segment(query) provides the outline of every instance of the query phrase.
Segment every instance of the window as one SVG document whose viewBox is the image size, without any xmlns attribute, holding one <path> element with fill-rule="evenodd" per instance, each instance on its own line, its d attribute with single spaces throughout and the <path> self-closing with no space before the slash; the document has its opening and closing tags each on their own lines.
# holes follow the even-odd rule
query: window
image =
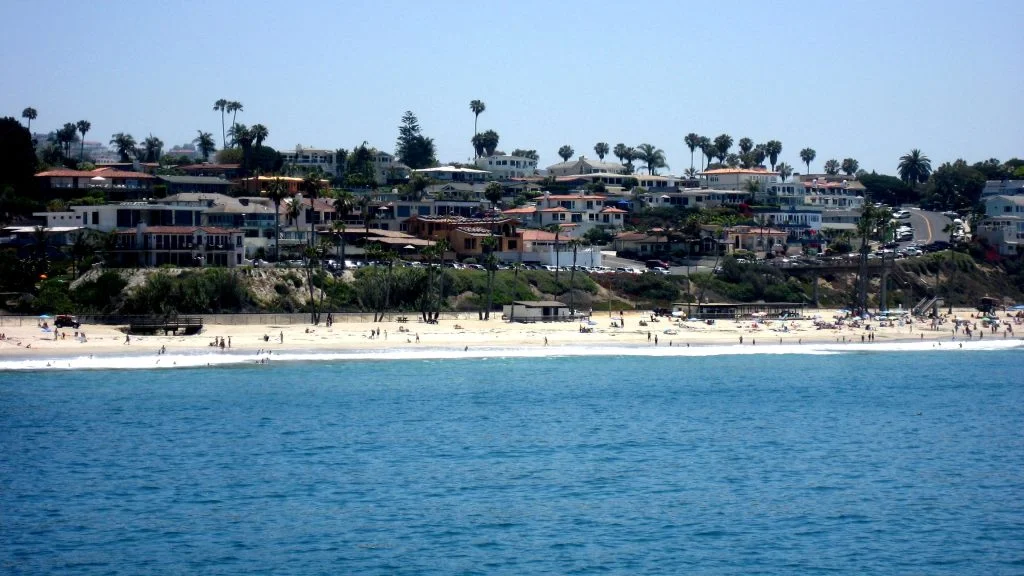
<svg viewBox="0 0 1024 576">
<path fill-rule="evenodd" d="M 472 250 L 475 249 L 475 239 L 470 238 L 466 238 L 464 241 L 464 249 L 468 250 Z"/>
</svg>

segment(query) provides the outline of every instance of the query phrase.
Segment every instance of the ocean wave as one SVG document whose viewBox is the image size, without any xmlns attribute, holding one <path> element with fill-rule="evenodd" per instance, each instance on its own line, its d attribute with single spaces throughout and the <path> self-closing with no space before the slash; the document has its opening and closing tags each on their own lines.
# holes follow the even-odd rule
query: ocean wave
<svg viewBox="0 0 1024 576">
<path fill-rule="evenodd" d="M 75 357 L 12 359 L 0 361 L 0 371 L 53 370 L 124 370 L 185 368 L 275 364 L 283 362 L 372 361 L 568 357 L 582 356 L 641 357 L 691 357 L 749 355 L 829 355 L 857 353 L 904 352 L 961 352 L 1024 349 L 1024 340 L 991 340 L 959 342 L 912 341 L 883 343 L 735 345 L 662 346 L 624 345 L 589 346 L 437 348 L 356 350 L 335 351 L 323 350 L 309 352 L 293 351 L 253 354 L 207 352 L 152 355 L 97 354 Z"/>
</svg>

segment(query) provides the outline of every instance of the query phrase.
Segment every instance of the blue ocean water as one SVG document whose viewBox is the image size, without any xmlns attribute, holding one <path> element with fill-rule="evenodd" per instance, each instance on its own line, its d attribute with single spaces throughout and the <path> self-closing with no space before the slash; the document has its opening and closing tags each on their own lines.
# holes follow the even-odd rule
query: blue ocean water
<svg viewBox="0 0 1024 576">
<path fill-rule="evenodd" d="M 869 352 L 826 355 L 646 357 L 607 356 L 296 362 L 168 370 L 0 371 L 0 574 L 599 574 L 812 574 L 817 573 L 1020 574 L 1024 572 L 1024 356 L 1020 349 L 970 352 Z"/>
</svg>

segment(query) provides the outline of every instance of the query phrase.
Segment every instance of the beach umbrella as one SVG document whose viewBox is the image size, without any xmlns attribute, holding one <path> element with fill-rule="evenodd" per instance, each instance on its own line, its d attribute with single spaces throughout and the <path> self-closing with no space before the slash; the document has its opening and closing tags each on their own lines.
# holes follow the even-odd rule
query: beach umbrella
<svg viewBox="0 0 1024 576">
<path fill-rule="evenodd" d="M 42 314 L 38 317 L 41 319 L 50 319 L 53 317 L 50 315 L 46 314 Z"/>
</svg>

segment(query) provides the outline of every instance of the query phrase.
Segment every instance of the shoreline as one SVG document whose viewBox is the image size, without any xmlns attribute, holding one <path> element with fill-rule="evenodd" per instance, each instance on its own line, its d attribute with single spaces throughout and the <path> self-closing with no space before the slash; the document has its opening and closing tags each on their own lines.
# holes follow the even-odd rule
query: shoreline
<svg viewBox="0 0 1024 576">
<path fill-rule="evenodd" d="M 809 319 L 761 322 L 720 320 L 711 325 L 698 321 L 674 322 L 666 317 L 650 323 L 650 315 L 636 312 L 624 315 L 626 328 L 611 327 L 611 318 L 595 316 L 593 325 L 576 322 L 520 324 L 499 319 L 447 321 L 435 325 L 419 322 L 338 322 L 332 326 L 286 325 L 209 325 L 197 336 L 131 336 L 128 340 L 118 326 L 87 325 L 80 328 L 88 335 L 85 342 L 74 339 L 74 330 L 61 329 L 67 338 L 54 341 L 52 333 L 43 333 L 39 327 L 0 327 L 6 339 L 0 341 L 0 371 L 10 364 L 46 362 L 102 358 L 147 359 L 197 357 L 235 359 L 232 363 L 255 362 L 262 357 L 397 358 L 456 358 L 496 352 L 536 356 L 579 355 L 600 350 L 607 354 L 648 355 L 686 355 L 685 349 L 731 350 L 735 354 L 751 353 L 754 349 L 777 354 L 782 347 L 794 354 L 802 345 L 810 353 L 837 345 L 845 350 L 901 348 L 912 345 L 922 349 L 954 342 L 977 349 L 979 343 L 1007 342 L 995 347 L 1016 347 L 1017 336 L 981 329 L 968 340 L 961 331 L 955 338 L 950 321 L 933 330 L 920 324 L 879 327 L 877 321 L 870 322 L 872 330 L 847 326 L 820 330 Z M 823 319 L 831 319 L 838 311 L 814 310 Z M 959 309 L 952 317 L 970 319 L 971 310 Z M 219 345 L 221 337 L 226 341 L 223 351 Z"/>
</svg>

